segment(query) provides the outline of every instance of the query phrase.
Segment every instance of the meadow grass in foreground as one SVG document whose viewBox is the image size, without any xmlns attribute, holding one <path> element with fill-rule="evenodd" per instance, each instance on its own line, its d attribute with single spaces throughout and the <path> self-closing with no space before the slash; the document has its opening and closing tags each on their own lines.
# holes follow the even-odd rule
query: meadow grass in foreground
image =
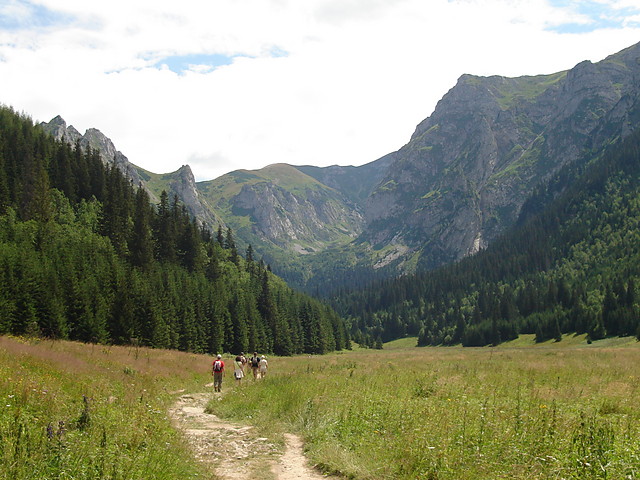
<svg viewBox="0 0 640 480">
<path fill-rule="evenodd" d="M 327 471 L 341 472 L 345 477 L 363 479 L 606 479 L 640 479 L 640 404 L 638 398 L 640 379 L 640 346 L 635 342 L 613 348 L 569 342 L 565 348 L 551 344 L 538 348 L 401 348 L 379 351 L 348 352 L 318 357 L 270 358 L 270 376 L 259 382 L 248 381 L 210 404 L 212 412 L 245 420 L 270 431 L 289 430 L 303 434 L 310 458 Z"/>
<path fill-rule="evenodd" d="M 0 479 L 20 480 L 25 479 L 159 479 L 211 478 L 195 461 L 181 437 L 171 426 L 166 412 L 180 389 L 200 391 L 207 377 L 210 361 L 208 357 L 168 351 L 91 345 L 67 342 L 30 341 L 0 336 Z"/>
</svg>

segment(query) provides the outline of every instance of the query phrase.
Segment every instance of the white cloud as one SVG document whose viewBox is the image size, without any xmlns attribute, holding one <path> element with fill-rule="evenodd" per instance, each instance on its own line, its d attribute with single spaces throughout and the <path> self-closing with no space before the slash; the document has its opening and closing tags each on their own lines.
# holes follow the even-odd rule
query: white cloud
<svg viewBox="0 0 640 480">
<path fill-rule="evenodd" d="M 559 33 L 551 28 L 589 20 L 569 5 L 553 7 L 548 1 L 470 0 L 386 0 L 307 0 L 303 2 L 280 0 L 153 1 L 88 2 L 75 0 L 42 0 L 28 4 L 16 1 L 8 5 L 23 16 L 12 25 L 0 22 L 0 101 L 31 114 L 37 120 L 46 121 L 59 114 L 81 131 L 92 126 L 103 131 L 132 162 L 160 174 L 190 163 L 198 179 L 209 179 L 238 168 L 256 169 L 275 162 L 322 165 L 366 163 L 401 147 L 409 138 L 416 124 L 432 113 L 436 103 L 463 73 L 511 76 L 546 73 L 570 68 L 583 59 L 599 60 L 638 41 L 637 6 L 626 0 L 608 6 L 627 16 L 631 27 L 598 29 L 580 35 Z M 165 58 L 216 55 L 232 58 L 230 65 L 199 65 L 179 74 L 161 66 Z M 32 15 L 58 11 L 41 22 Z"/>
</svg>

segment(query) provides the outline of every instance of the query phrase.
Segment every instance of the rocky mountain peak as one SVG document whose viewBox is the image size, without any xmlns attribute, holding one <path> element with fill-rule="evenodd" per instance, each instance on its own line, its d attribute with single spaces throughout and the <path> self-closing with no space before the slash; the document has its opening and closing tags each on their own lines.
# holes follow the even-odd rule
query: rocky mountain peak
<svg viewBox="0 0 640 480">
<path fill-rule="evenodd" d="M 68 126 L 65 120 L 59 115 L 52 119 L 49 123 L 41 123 L 39 127 L 43 128 L 56 139 L 60 141 L 64 139 L 70 144 L 74 144 L 83 136 L 72 126 Z"/>
<path fill-rule="evenodd" d="M 179 176 L 182 181 L 195 187 L 195 177 L 189 165 L 183 165 L 176 171 L 176 175 Z"/>
<path fill-rule="evenodd" d="M 81 148 L 85 150 L 91 148 L 99 151 L 101 158 L 104 163 L 113 164 L 118 168 L 131 180 L 134 185 L 144 185 L 143 179 L 141 178 L 137 169 L 134 165 L 130 163 L 126 156 L 116 149 L 112 141 L 105 135 L 97 129 L 93 128 L 87 129 L 83 136 L 72 126 L 68 126 L 62 117 L 59 114 L 48 123 L 42 122 L 40 127 L 59 141 L 65 141 L 73 146 L 78 141 Z M 156 196 L 150 191 L 148 192 L 153 200 L 157 200 Z"/>
</svg>

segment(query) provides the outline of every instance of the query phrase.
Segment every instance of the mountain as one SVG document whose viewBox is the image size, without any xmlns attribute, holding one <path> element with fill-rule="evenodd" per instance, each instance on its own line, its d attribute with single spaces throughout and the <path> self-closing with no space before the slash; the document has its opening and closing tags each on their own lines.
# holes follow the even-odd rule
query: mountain
<svg viewBox="0 0 640 480">
<path fill-rule="evenodd" d="M 537 342 L 553 339 L 559 342 L 566 333 L 587 334 L 589 340 L 634 335 L 640 340 L 640 305 L 636 288 L 640 279 L 640 129 L 587 158 L 569 163 L 536 190 L 523 207 L 528 214 L 484 249 L 476 254 L 433 270 L 372 283 L 364 288 L 345 291 L 334 298 L 334 306 L 344 315 L 352 319 L 354 340 L 367 345 L 408 335 L 418 335 L 418 345 L 454 345 L 475 346 L 494 345 L 516 338 L 520 334 L 534 334 Z"/>
<path fill-rule="evenodd" d="M 397 152 L 393 165 L 367 200 L 365 210 L 366 227 L 358 240 L 376 244 L 388 245 L 393 242 L 420 255 L 419 266 L 432 268 L 476 252 L 490 244 L 498 235 L 516 222 L 523 203 L 537 185 L 554 174 L 564 165 L 590 152 L 597 152 L 610 143 L 628 135 L 637 126 L 640 65 L 640 43 L 598 63 L 582 62 L 569 71 L 546 75 L 512 78 L 463 75 L 455 86 L 441 99 L 432 115 L 419 124 L 409 142 Z"/>
<path fill-rule="evenodd" d="M 596 158 L 604 148 L 630 135 L 640 119 L 638 100 L 640 93 L 640 43 L 595 63 L 584 61 L 569 70 L 552 74 L 513 78 L 462 75 L 455 86 L 439 101 L 432 115 L 419 123 L 406 146 L 364 166 L 329 167 L 297 166 L 278 164 L 254 171 L 239 170 L 210 181 L 196 183 L 187 165 L 172 174 L 156 175 L 120 160 L 123 168 L 136 184 L 139 180 L 155 197 L 164 189 L 184 202 L 190 212 L 213 230 L 219 225 L 232 227 L 241 248 L 251 244 L 256 254 L 272 264 L 276 272 L 299 287 L 324 292 L 340 286 L 437 267 L 464 258 L 489 246 L 499 235 L 517 223 L 526 199 L 565 165 L 581 158 Z M 71 127 L 64 130 L 58 118 L 49 129 L 89 144 L 87 137 L 95 138 L 97 130 L 81 136 Z M 108 142 L 104 142 L 107 159 L 122 158 Z"/>
<path fill-rule="evenodd" d="M 525 200 L 543 183 L 568 163 L 595 153 L 629 135 L 637 125 L 640 65 L 640 47 L 640 43 L 595 63 L 584 61 L 569 70 L 552 74 L 513 78 L 463 75 L 437 105 L 432 115 L 420 123 L 406 145 L 374 162 L 358 167 L 326 167 L 300 166 L 295 168 L 341 195 L 341 210 L 345 214 L 350 207 L 362 220 L 334 224 L 336 217 L 328 218 L 310 228 L 296 206 L 303 202 L 305 188 L 298 189 L 295 206 L 275 200 L 268 190 L 282 188 L 260 173 L 265 190 L 260 200 L 262 210 L 278 211 L 282 222 L 290 224 L 290 240 L 270 234 L 275 217 L 239 208 L 240 196 L 245 198 L 252 187 L 227 193 L 225 202 L 236 205 L 233 221 L 236 231 L 241 223 L 252 226 L 237 233 L 253 244 L 256 251 L 267 256 L 280 274 L 299 285 L 321 290 L 350 283 L 359 278 L 387 277 L 437 267 L 460 259 L 486 248 L 501 234 L 516 223 Z M 204 195 L 225 221 L 230 221 L 230 209 Z M 325 229 L 340 233 L 327 241 Z M 299 230 L 305 230 L 304 242 L 295 240 Z M 330 197 L 314 198 L 314 208 Z M 309 182 L 307 178 L 300 176 L 298 181 Z"/>
</svg>

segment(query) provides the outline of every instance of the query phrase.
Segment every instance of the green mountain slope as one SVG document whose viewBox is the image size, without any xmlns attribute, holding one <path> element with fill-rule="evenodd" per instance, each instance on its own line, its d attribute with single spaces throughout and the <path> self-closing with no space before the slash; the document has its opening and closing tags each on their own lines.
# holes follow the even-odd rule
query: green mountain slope
<svg viewBox="0 0 640 480">
<path fill-rule="evenodd" d="M 235 171 L 211 181 L 198 183 L 197 188 L 201 197 L 218 212 L 225 224 L 231 227 L 242 245 L 250 245 L 269 263 L 275 265 L 278 272 L 288 272 L 287 279 L 297 279 L 299 285 L 305 282 L 305 268 L 301 258 L 332 246 L 348 244 L 361 229 L 362 219 L 356 207 L 347 197 L 294 167 L 282 164 L 275 164 L 256 171 Z"/>
<path fill-rule="evenodd" d="M 336 305 L 345 313 L 354 317 L 355 337 L 366 343 L 379 336 L 384 340 L 418 332 L 420 344 L 450 344 L 477 345 L 496 344 L 516 337 L 520 333 L 535 334 L 538 340 L 558 338 L 564 333 L 588 333 L 593 340 L 609 335 L 640 335 L 639 306 L 636 290 L 640 274 L 640 132 L 636 132 L 598 157 L 588 157 L 567 165 L 538 190 L 525 206 L 527 214 L 519 226 L 499 238 L 486 249 L 453 265 L 442 268 L 428 274 L 417 274 L 386 282 L 336 298 Z"/>
</svg>

